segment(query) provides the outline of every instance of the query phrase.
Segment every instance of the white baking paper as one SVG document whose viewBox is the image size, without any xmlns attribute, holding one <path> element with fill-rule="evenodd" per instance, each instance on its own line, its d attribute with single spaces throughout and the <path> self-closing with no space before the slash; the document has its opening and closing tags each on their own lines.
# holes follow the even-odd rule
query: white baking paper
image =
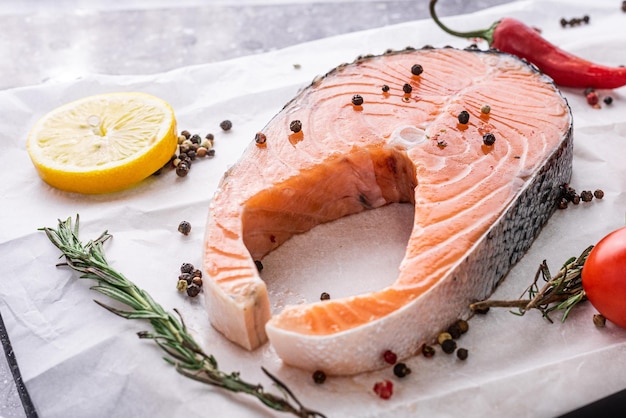
<svg viewBox="0 0 626 418">
<path fill-rule="evenodd" d="M 190 299 L 175 291 L 178 270 L 183 261 L 200 265 L 206 210 L 223 172 L 236 161 L 245 147 L 280 108 L 315 76 L 359 55 L 425 44 L 465 47 L 470 42 L 444 34 L 430 19 L 327 39 L 278 51 L 220 63 L 183 68 L 167 73 L 137 77 L 88 74 L 70 82 L 55 82 L 0 92 L 1 140 L 0 306 L 28 390 L 41 417 L 242 417 L 275 415 L 254 399 L 220 391 L 180 376 L 163 360 L 161 351 L 150 341 L 137 339 L 136 332 L 149 329 L 148 323 L 120 319 L 96 305 L 91 299 L 107 301 L 69 269 L 55 268 L 59 254 L 38 228 L 57 225 L 57 220 L 80 214 L 82 239 L 93 239 L 106 229 L 115 236 L 105 247 L 111 264 L 149 293 L 167 309 L 178 308 L 208 353 L 213 353 L 224 371 L 241 371 L 243 379 L 273 388 L 260 369 L 262 365 L 288 384 L 305 404 L 332 417 L 471 416 L 549 417 L 561 414 L 626 387 L 626 331 L 609 324 L 601 330 L 592 325 L 593 308 L 588 302 L 575 309 L 565 323 L 548 323 L 537 311 L 518 317 L 501 308 L 470 320 L 470 331 L 458 341 L 470 354 L 465 362 L 439 352 L 431 359 L 418 357 L 407 360 L 413 373 L 400 381 L 388 369 L 352 377 L 330 379 L 323 385 L 315 385 L 308 373 L 283 366 L 269 345 L 250 353 L 231 344 L 210 327 L 200 298 Z M 25 151 L 25 136 L 38 118 L 59 105 L 92 94 L 116 91 L 141 91 L 157 95 L 173 105 L 181 129 L 216 135 L 214 159 L 195 163 L 188 177 L 181 179 L 171 172 L 150 178 L 128 191 L 98 197 L 70 194 L 50 188 L 39 179 Z M 572 186 L 580 190 L 604 189 L 605 199 L 556 212 L 523 260 L 512 270 L 493 298 L 518 298 L 531 281 L 540 262 L 545 259 L 555 272 L 562 262 L 626 222 L 626 88 L 604 92 L 615 98 L 612 106 L 590 107 L 579 89 L 563 89 L 574 114 L 575 159 Z M 317 299 L 322 290 L 336 297 L 376 289 L 393 280 L 408 236 L 411 210 L 404 205 L 394 205 L 318 227 L 292 240 L 267 258 L 263 277 L 267 280 L 275 311 L 287 304 Z M 512 16 L 542 29 L 545 38 L 580 56 L 609 65 L 626 64 L 626 17 L 617 1 L 519 1 L 468 15 L 443 18 L 459 31 L 486 27 L 503 16 Z M 391 378 L 396 390 L 391 400 L 381 400 L 371 391 L 375 381 Z M 587 14 L 592 18 L 589 24 L 563 30 L 558 20 Z M 182 219 L 192 223 L 190 236 L 179 235 L 176 228 Z M 233 121 L 233 130 L 224 134 L 217 125 L 225 118 Z"/>
</svg>

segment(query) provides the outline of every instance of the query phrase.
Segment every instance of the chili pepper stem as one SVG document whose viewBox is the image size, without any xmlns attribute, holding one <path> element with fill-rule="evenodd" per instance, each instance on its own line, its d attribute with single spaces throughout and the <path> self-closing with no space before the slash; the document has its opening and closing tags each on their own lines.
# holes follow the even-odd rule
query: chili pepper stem
<svg viewBox="0 0 626 418">
<path fill-rule="evenodd" d="M 435 12 L 435 5 L 437 2 L 437 0 L 431 0 L 429 6 L 431 16 L 435 22 L 441 29 L 450 34 L 454 36 L 462 37 L 467 38 L 479 38 L 483 39 L 487 41 L 490 46 L 493 42 L 493 34 L 496 28 L 499 23 L 499 21 L 492 24 L 490 28 L 486 29 L 477 30 L 473 31 L 463 32 L 456 31 L 445 26 L 439 19 Z"/>
</svg>

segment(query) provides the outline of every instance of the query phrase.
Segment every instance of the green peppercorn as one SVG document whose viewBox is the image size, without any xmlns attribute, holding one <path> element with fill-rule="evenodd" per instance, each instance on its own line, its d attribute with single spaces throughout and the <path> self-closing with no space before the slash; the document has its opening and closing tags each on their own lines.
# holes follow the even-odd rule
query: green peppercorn
<svg viewBox="0 0 626 418">
<path fill-rule="evenodd" d="M 191 224 L 187 221 L 182 221 L 179 223 L 178 230 L 178 231 L 184 235 L 188 235 L 191 231 Z"/>
<path fill-rule="evenodd" d="M 419 76 L 423 71 L 423 67 L 419 64 L 414 64 L 411 69 L 411 73 L 416 76 Z"/>
<path fill-rule="evenodd" d="M 488 146 L 493 146 L 496 140 L 496 138 L 494 134 L 490 132 L 483 134 L 483 143 Z"/>
<path fill-rule="evenodd" d="M 481 113 L 484 114 L 489 114 L 491 109 L 489 105 L 486 104 L 481 107 Z"/>
<path fill-rule="evenodd" d="M 187 289 L 188 284 L 186 280 L 179 280 L 177 283 L 177 290 L 180 292 L 185 292 Z"/>
<path fill-rule="evenodd" d="M 290 130 L 295 133 L 297 133 L 301 131 L 302 129 L 302 124 L 300 120 L 292 120 L 294 121 L 290 122 Z"/>
<path fill-rule="evenodd" d="M 318 384 L 322 384 L 324 383 L 326 379 L 326 375 L 323 371 L 319 370 L 316 370 L 313 374 L 312 376 L 315 383 Z"/>
<path fill-rule="evenodd" d="M 362 96 L 358 94 L 355 94 L 352 98 L 351 100 L 353 105 L 356 106 L 360 106 L 363 104 L 364 100 Z"/>
<path fill-rule="evenodd" d="M 178 280 L 184 280 L 188 283 L 186 284 L 191 284 L 193 277 L 190 273 L 182 273 L 178 276 Z"/>
<path fill-rule="evenodd" d="M 229 131 L 232 127 L 232 122 L 229 120 L 225 120 L 220 123 L 220 128 L 225 131 Z"/>
<path fill-rule="evenodd" d="M 460 124 L 466 124 L 469 122 L 470 114 L 465 110 L 464 110 L 460 112 L 458 116 L 458 120 Z"/>
<path fill-rule="evenodd" d="M 447 339 L 441 343 L 441 347 L 444 352 L 448 354 L 449 354 L 453 353 L 456 349 L 457 345 L 455 341 L 452 339 Z"/>
<path fill-rule="evenodd" d="M 461 360 L 466 360 L 468 357 L 468 350 L 464 348 L 459 348 L 457 351 L 457 357 Z"/>
<path fill-rule="evenodd" d="M 395 365 L 393 369 L 394 375 L 400 378 L 404 378 L 405 377 L 411 373 L 411 369 L 404 363 L 400 362 Z"/>
<path fill-rule="evenodd" d="M 438 335 L 437 340 L 437 342 L 441 345 L 444 341 L 452 339 L 452 336 L 447 332 L 442 332 Z"/>
<path fill-rule="evenodd" d="M 412 87 L 410 84 L 406 83 L 403 86 L 403 90 L 405 94 L 409 94 L 411 93 L 413 88 Z"/>
</svg>

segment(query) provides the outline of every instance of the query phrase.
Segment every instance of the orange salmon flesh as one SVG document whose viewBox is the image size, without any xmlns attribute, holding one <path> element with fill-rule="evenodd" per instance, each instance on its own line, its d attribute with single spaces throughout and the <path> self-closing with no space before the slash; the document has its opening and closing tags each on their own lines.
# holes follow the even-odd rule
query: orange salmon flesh
<svg viewBox="0 0 626 418">
<path fill-rule="evenodd" d="M 340 66 L 316 80 L 293 99 L 261 130 L 267 139 L 263 145 L 252 142 L 238 162 L 225 175 L 211 203 L 207 221 L 203 259 L 206 305 L 212 325 L 229 339 L 250 351 L 269 341 L 284 363 L 308 370 L 323 370 L 331 374 L 353 374 L 384 367 L 381 352 L 392 349 L 400 359 L 413 355 L 419 347 L 457 319 L 470 317 L 469 303 L 488 297 L 516 261 L 523 255 L 555 209 L 558 186 L 570 179 L 572 159 L 572 118 L 568 104 L 549 78 L 513 56 L 490 51 L 427 48 L 419 50 L 411 49 L 364 57 Z M 414 204 L 413 228 L 395 282 L 386 288 L 345 298 L 289 306 L 273 317 L 266 287 L 254 263 L 296 234 L 303 233 L 322 223 L 396 202 Z M 469 122 L 460 124 L 458 117 L 463 110 L 469 113 Z M 299 120 L 303 129 L 294 133 L 289 124 Z M 484 134 L 493 134 L 495 142 L 491 145 L 484 143 Z M 410 69 L 418 63 L 424 71 L 416 76 Z M 480 112 L 484 104 L 491 107 L 488 113 Z M 352 102 L 356 94 L 364 100 Z"/>
</svg>

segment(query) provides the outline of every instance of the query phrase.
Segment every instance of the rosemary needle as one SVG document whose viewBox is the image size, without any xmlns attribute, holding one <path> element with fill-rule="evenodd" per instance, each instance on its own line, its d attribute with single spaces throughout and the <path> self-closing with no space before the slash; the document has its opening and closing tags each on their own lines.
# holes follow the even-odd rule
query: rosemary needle
<svg viewBox="0 0 626 418">
<path fill-rule="evenodd" d="M 177 316 L 167 312 L 144 291 L 110 266 L 105 257 L 103 243 L 112 237 L 106 230 L 96 239 L 83 244 L 78 237 L 79 215 L 73 225 L 70 217 L 65 221 L 59 220 L 58 228 L 41 228 L 52 243 L 61 251 L 65 261 L 56 266 L 66 266 L 81 273 L 80 279 L 91 279 L 98 282 L 92 289 L 127 306 L 129 310 L 117 309 L 96 300 L 96 303 L 113 313 L 127 319 L 141 319 L 149 321 L 153 328 L 153 332 L 142 331 L 137 333 L 140 338 L 153 340 L 167 355 L 164 359 L 175 367 L 179 373 L 189 378 L 233 392 L 243 393 L 255 397 L 266 406 L 274 410 L 290 413 L 299 417 L 325 417 L 320 413 L 306 408 L 286 385 L 264 368 L 262 370 L 280 390 L 281 395 L 276 395 L 265 391 L 262 385 L 250 383 L 241 379 L 239 372 L 226 373 L 220 370 L 214 356 L 205 353 L 187 330 L 184 322 L 178 311 L 174 310 Z"/>
</svg>

